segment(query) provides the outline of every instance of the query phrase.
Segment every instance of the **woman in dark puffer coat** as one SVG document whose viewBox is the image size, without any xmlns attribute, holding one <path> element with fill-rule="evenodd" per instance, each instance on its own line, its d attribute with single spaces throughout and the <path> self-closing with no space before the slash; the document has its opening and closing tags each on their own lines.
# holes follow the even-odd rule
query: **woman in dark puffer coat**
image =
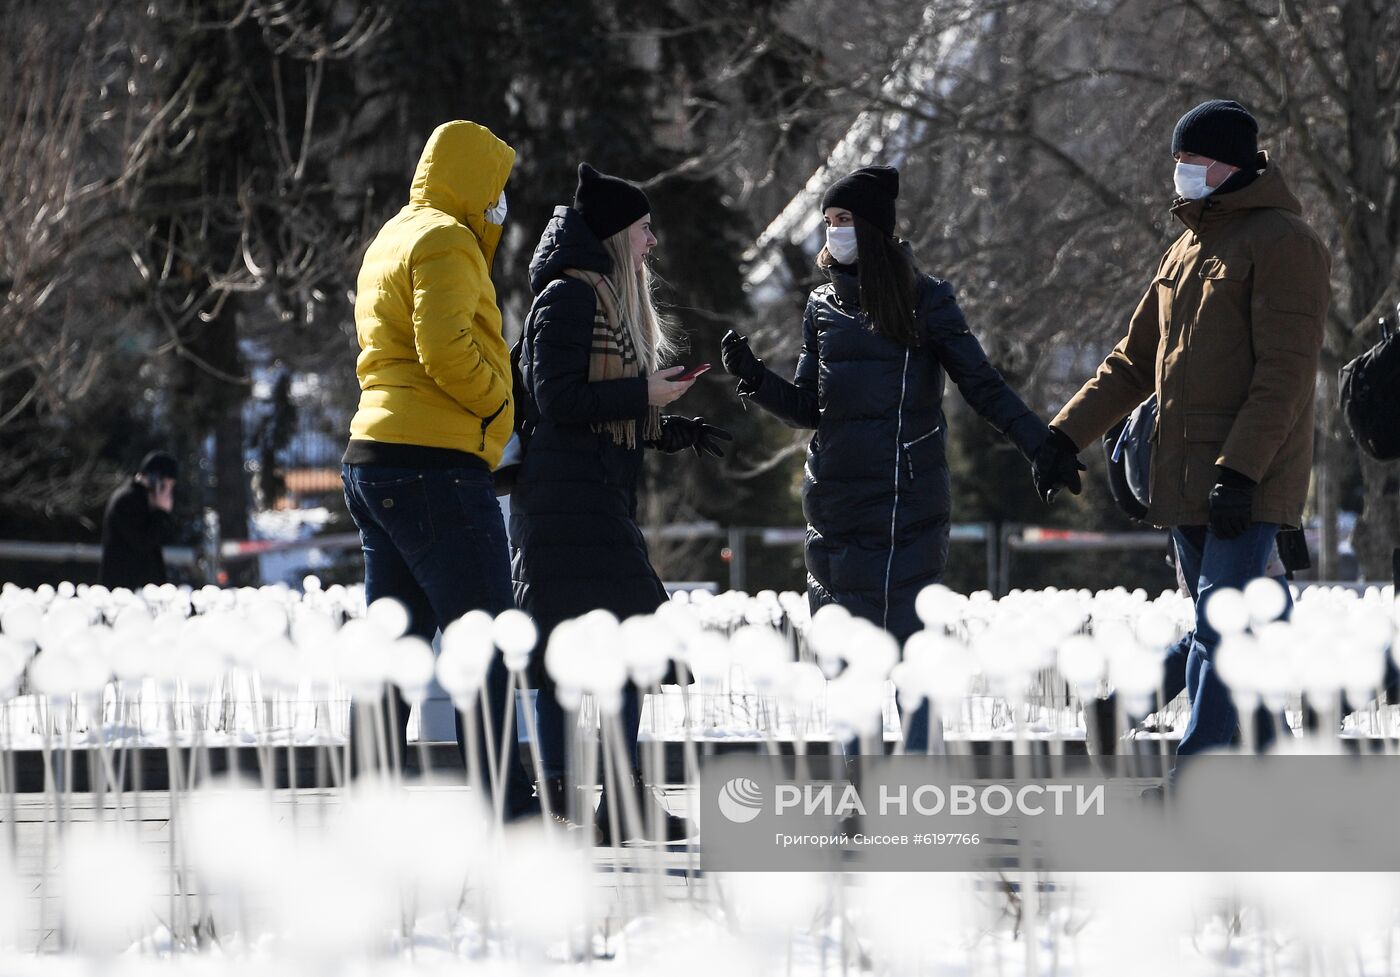
<svg viewBox="0 0 1400 977">
<path fill-rule="evenodd" d="M 721 456 L 719 441 L 730 436 L 700 419 L 660 415 L 660 408 L 680 397 L 694 381 L 675 380 L 684 367 L 657 368 L 675 349 L 652 303 L 646 257 L 657 242 L 650 229 L 650 204 L 641 189 L 582 164 L 573 207 L 557 207 L 536 249 L 529 273 L 535 299 L 525 324 L 520 368 L 526 390 L 517 390 L 537 415 L 511 499 L 514 592 L 519 607 L 533 616 L 541 631 L 541 648 L 556 625 L 601 607 L 621 618 L 654 612 L 668 597 L 650 562 L 646 542 L 637 523 L 637 487 L 646 446 L 673 453 L 690 448 Z M 538 701 L 540 749 L 546 783 L 540 786 L 554 817 L 564 813 L 565 719 L 548 674 L 541 674 Z M 637 690 L 628 683 L 620 720 L 629 741 L 633 784 L 644 801 L 636 748 L 640 710 Z M 666 819 L 668 838 L 685 833 L 684 821 Z M 605 807 L 597 820 L 605 838 L 608 824 Z"/>
<path fill-rule="evenodd" d="M 809 526 L 806 545 L 809 602 L 813 611 L 831 602 L 890 631 L 901 643 L 921 627 L 913 606 L 921 589 L 942 579 L 949 546 L 951 483 L 945 452 L 946 424 L 941 406 L 946 376 L 951 378 L 969 404 L 1031 459 L 1049 431 L 1004 381 L 966 325 L 950 284 L 917 271 L 907 246 L 894 238 L 898 172 L 888 166 L 863 167 L 831 186 L 822 200 L 828 240 L 817 261 L 832 281 L 811 291 L 803 318 L 803 343 L 792 383 L 765 368 L 742 337 L 730 331 L 722 343 L 726 371 L 739 378 L 739 393 L 793 427 L 815 429 L 807 451 L 802 503 Z M 924 749 L 929 731 L 926 705 L 910 717 L 905 742 L 912 752 Z"/>
</svg>

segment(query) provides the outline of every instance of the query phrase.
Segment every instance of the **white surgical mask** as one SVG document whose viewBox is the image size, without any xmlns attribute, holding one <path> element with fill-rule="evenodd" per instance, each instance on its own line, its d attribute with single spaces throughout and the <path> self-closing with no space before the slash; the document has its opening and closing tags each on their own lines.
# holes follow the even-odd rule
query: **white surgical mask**
<svg viewBox="0 0 1400 977">
<path fill-rule="evenodd" d="M 828 226 L 826 233 L 826 247 L 836 261 L 841 264 L 853 264 L 857 257 L 857 251 L 856 232 L 854 226 L 836 227 Z"/>
<path fill-rule="evenodd" d="M 1180 197 L 1190 200 L 1200 199 L 1209 195 L 1215 189 L 1207 184 L 1206 178 L 1209 167 L 1205 165 L 1191 164 L 1176 162 L 1174 174 L 1174 183 L 1176 191 Z"/>
<path fill-rule="evenodd" d="M 485 217 L 486 221 L 493 225 L 500 226 L 504 224 L 507 216 L 507 204 L 506 195 L 503 189 L 496 204 L 485 212 Z"/>
</svg>

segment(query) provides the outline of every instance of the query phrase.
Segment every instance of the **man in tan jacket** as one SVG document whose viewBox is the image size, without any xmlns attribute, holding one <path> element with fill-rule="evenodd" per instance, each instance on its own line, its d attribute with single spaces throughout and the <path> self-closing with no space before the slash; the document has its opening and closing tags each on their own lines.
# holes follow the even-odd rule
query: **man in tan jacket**
<svg viewBox="0 0 1400 977">
<path fill-rule="evenodd" d="M 1074 479 L 1077 453 L 1154 392 L 1158 398 L 1147 521 L 1171 529 L 1183 573 L 1196 603 L 1196 629 L 1185 645 L 1192 713 L 1177 754 L 1187 755 L 1231 744 L 1239 723 L 1228 692 L 1216 674 L 1213 660 L 1220 638 L 1206 620 L 1204 608 L 1215 589 L 1241 586 L 1264 573 L 1280 528 L 1300 526 L 1312 469 L 1314 392 L 1329 296 L 1330 254 L 1306 220 L 1278 165 L 1257 149 L 1257 123 L 1237 102 L 1213 100 L 1194 107 L 1178 121 L 1172 143 L 1177 194 L 1172 212 L 1186 229 L 1166 252 L 1121 341 L 1053 421 L 1051 442 L 1037 457 L 1032 476 L 1046 501 Z"/>
</svg>

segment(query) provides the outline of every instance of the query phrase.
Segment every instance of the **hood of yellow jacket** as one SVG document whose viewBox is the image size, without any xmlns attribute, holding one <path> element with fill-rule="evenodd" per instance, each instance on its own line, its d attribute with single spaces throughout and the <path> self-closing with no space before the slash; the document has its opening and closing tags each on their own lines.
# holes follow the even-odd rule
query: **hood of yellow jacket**
<svg viewBox="0 0 1400 977">
<path fill-rule="evenodd" d="M 410 202 L 430 206 L 447 214 L 469 228 L 479 241 L 489 268 L 503 229 L 486 221 L 484 212 L 497 202 L 506 185 L 515 160 L 515 150 L 485 127 L 472 122 L 459 120 L 445 123 L 437 127 L 428 139 L 417 166 L 410 192 Z"/>
</svg>

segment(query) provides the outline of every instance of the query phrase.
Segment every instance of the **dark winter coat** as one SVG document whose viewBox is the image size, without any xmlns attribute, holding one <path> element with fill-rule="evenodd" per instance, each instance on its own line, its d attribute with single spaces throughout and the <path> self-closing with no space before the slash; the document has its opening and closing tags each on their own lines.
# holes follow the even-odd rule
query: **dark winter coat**
<svg viewBox="0 0 1400 977">
<path fill-rule="evenodd" d="M 544 636 L 561 621 L 601 607 L 621 617 L 654 611 L 666 598 L 665 590 L 650 563 L 646 542 L 637 522 L 637 488 L 645 448 L 617 445 L 609 435 L 590 430 L 594 422 L 644 418 L 647 408 L 647 380 L 643 377 L 589 383 L 587 378 L 596 304 L 595 292 L 589 284 L 563 274 L 567 268 L 610 274 L 612 260 L 575 210 L 560 206 L 547 226 L 530 265 L 530 282 L 535 298 L 525 324 L 521 374 L 526 389 L 515 394 L 530 398 L 539 413 L 511 499 L 510 528 L 514 587 L 518 605 L 535 618 Z"/>
<path fill-rule="evenodd" d="M 134 590 L 148 584 L 163 584 L 169 580 L 161 547 L 169 542 L 173 534 L 173 520 L 170 513 L 150 505 L 148 488 L 133 478 L 112 495 L 105 510 L 102 528 L 102 548 L 100 572 L 100 583 L 110 588 L 123 587 Z"/>
<path fill-rule="evenodd" d="M 966 324 L 949 283 L 929 277 L 921 278 L 916 316 L 922 342 L 909 348 L 876 333 L 860 310 L 858 282 L 852 273 L 831 269 L 832 282 L 812 291 L 803 318 L 803 345 L 791 384 L 768 370 L 756 390 L 741 382 L 739 392 L 794 427 L 816 429 L 808 447 L 803 488 L 803 509 L 809 525 L 806 546 L 809 598 L 813 610 L 831 601 L 903 638 L 920 628 L 913 604 L 921 588 L 942 579 L 949 545 L 951 483 L 945 452 L 946 424 L 942 406 L 945 376 L 951 377 L 968 403 L 1030 457 L 1049 431 L 994 369 Z"/>
</svg>

